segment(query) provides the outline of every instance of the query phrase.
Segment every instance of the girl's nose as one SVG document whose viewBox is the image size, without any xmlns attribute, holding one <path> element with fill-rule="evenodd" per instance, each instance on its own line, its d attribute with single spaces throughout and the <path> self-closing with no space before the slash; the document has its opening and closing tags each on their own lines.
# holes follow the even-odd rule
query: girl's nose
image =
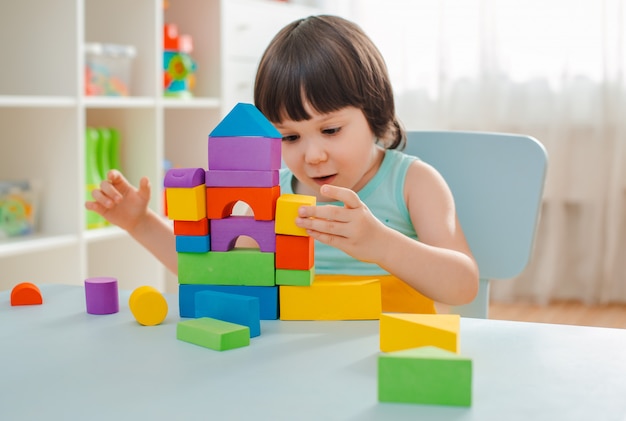
<svg viewBox="0 0 626 421">
<path fill-rule="evenodd" d="M 305 153 L 305 162 L 313 165 L 318 163 L 323 162 L 327 159 L 327 154 L 323 146 L 320 142 L 315 141 L 307 142 Z"/>
</svg>

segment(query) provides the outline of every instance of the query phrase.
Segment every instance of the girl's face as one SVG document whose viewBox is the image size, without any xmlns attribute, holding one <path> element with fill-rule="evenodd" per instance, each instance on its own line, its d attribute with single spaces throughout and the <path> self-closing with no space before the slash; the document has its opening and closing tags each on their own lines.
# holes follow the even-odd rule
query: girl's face
<svg viewBox="0 0 626 421">
<path fill-rule="evenodd" d="M 348 188 L 357 192 L 373 177 L 381 163 L 384 153 L 383 149 L 375 145 L 375 138 L 362 111 L 354 107 L 348 107 L 326 114 L 320 114 L 305 103 L 305 107 L 312 119 L 300 121 L 285 120 L 274 124 L 283 136 L 282 145 L 282 157 L 297 179 L 298 184 L 294 186 L 294 193 L 313 195 L 320 201 L 330 201 L 320 195 L 320 186 L 327 184 Z"/>
</svg>

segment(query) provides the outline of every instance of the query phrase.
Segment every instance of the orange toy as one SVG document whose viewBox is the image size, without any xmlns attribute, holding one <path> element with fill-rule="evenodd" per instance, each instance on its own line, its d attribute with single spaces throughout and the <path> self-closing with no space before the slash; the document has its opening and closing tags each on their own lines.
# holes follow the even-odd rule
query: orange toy
<svg viewBox="0 0 626 421">
<path fill-rule="evenodd" d="M 254 220 L 274 220 L 277 200 L 280 195 L 280 186 L 258 188 L 254 187 L 230 187 L 226 188 L 218 187 L 206 187 L 207 201 L 207 219 L 222 219 L 230 216 L 237 201 L 244 201 L 254 211 Z"/>
<path fill-rule="evenodd" d="M 277 234 L 276 237 L 276 269 L 304 270 L 308 270 L 312 268 L 314 264 L 314 241 L 312 237 L 284 235 Z"/>
<path fill-rule="evenodd" d="M 174 234 L 184 236 L 204 236 L 209 234 L 209 224 L 207 218 L 203 218 L 198 221 L 190 221 L 174 220 Z"/>
<path fill-rule="evenodd" d="M 32 305 L 39 305 L 43 303 L 42 295 L 38 287 L 34 284 L 28 282 L 24 282 L 17 285 L 12 289 L 10 301 L 12 306 Z"/>
</svg>

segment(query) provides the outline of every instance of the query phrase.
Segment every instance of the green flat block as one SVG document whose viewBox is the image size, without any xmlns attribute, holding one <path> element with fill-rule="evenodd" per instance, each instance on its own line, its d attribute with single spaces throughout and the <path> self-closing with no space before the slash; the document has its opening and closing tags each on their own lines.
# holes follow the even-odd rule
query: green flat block
<svg viewBox="0 0 626 421">
<path fill-rule="evenodd" d="M 276 285 L 304 286 L 311 286 L 313 282 L 315 273 L 313 268 L 309 270 L 300 270 L 280 269 L 276 269 Z"/>
<path fill-rule="evenodd" d="M 235 249 L 227 252 L 185 253 L 178 253 L 178 275 L 179 283 L 186 284 L 234 285 L 257 286 L 275 286 L 275 253 L 262 252 L 258 249 Z"/>
<path fill-rule="evenodd" d="M 436 347 L 421 347 L 412 349 L 380 354 L 378 360 L 378 397 L 380 402 L 386 402 L 428 404 L 458 406 L 471 406 L 472 388 L 472 360 Z"/>
<path fill-rule="evenodd" d="M 250 342 L 250 332 L 249 327 L 237 324 L 206 317 L 182 321 L 177 324 L 177 339 L 197 345 L 219 351 L 223 351 L 241 347 L 248 346 Z"/>
</svg>

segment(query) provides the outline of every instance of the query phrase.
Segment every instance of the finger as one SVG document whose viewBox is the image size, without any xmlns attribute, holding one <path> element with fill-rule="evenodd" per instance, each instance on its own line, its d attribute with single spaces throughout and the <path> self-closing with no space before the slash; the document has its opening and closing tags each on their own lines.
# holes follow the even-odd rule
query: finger
<svg viewBox="0 0 626 421">
<path fill-rule="evenodd" d="M 302 218 L 318 218 L 337 221 L 344 222 L 348 222 L 350 219 L 348 210 L 342 206 L 330 205 L 320 205 L 318 206 L 301 206 L 298 210 L 298 216 Z"/>
<path fill-rule="evenodd" d="M 296 218 L 296 225 L 307 230 L 310 236 L 313 232 L 328 234 L 335 236 L 346 237 L 349 232 L 349 226 L 344 222 L 330 219 L 316 218 Z"/>
<path fill-rule="evenodd" d="M 320 190 L 321 194 L 327 197 L 344 203 L 345 206 L 352 209 L 360 207 L 362 203 L 357 194 L 353 191 L 349 189 L 331 185 L 327 184 L 322 186 Z"/>
<path fill-rule="evenodd" d="M 90 202 L 98 205 L 104 209 L 108 209 L 112 207 L 114 205 L 114 201 L 100 189 L 94 189 L 96 190 L 92 190 L 91 194 L 95 202 Z"/>
<path fill-rule="evenodd" d="M 149 198 L 151 193 L 151 186 L 148 178 L 144 176 L 140 179 L 139 188 L 139 193 L 142 197 L 147 198 Z"/>
<path fill-rule="evenodd" d="M 120 203 L 123 198 L 122 194 L 114 184 L 109 181 L 105 180 L 100 183 L 100 192 L 104 195 L 110 200 L 116 203 Z M 92 192 L 93 197 L 94 192 Z"/>
<path fill-rule="evenodd" d="M 89 202 L 85 202 L 85 208 L 90 211 L 93 211 L 101 215 L 107 210 L 100 204 L 98 202 L 88 201 Z"/>
</svg>

